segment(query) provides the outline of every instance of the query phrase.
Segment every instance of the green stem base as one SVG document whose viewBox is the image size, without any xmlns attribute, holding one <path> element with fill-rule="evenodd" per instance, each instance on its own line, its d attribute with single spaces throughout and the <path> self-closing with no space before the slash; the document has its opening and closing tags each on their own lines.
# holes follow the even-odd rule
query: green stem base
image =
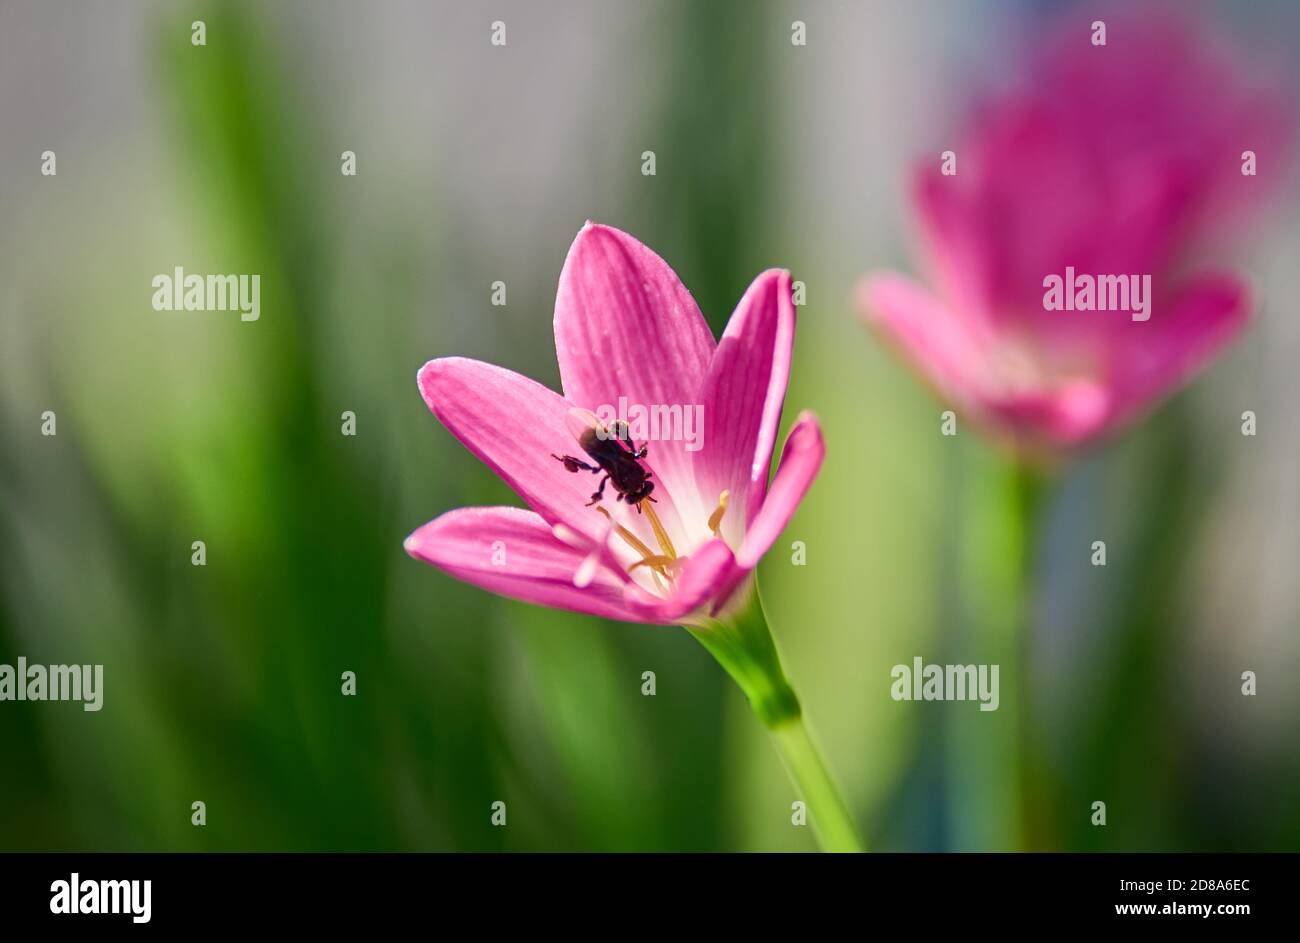
<svg viewBox="0 0 1300 943">
<path fill-rule="evenodd" d="M 798 698 L 786 678 L 754 584 L 736 594 L 744 603 L 719 618 L 687 629 L 705 647 L 740 686 L 759 720 L 768 728 L 787 771 L 806 804 L 819 842 L 824 851 L 857 852 L 865 849 L 852 818 L 806 725 Z"/>
</svg>

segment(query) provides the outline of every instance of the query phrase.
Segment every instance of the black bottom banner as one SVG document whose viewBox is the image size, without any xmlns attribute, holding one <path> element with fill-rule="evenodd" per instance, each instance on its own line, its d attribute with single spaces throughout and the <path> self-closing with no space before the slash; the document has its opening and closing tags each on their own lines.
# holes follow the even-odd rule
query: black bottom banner
<svg viewBox="0 0 1300 943">
<path fill-rule="evenodd" d="M 779 855 L 157 854 L 0 854 L 0 910 L 6 927 L 37 926 L 94 932 L 111 927 L 136 931 L 264 927 L 358 929 L 433 918 L 451 928 L 488 917 L 494 927 L 514 919 L 536 928 L 600 920 L 602 926 L 707 924 L 739 927 L 772 920 L 783 910 L 819 921 L 832 918 L 865 928 L 921 918 L 927 931 L 946 926 L 1049 928 L 1104 925 L 1185 930 L 1199 925 L 1222 932 L 1284 920 L 1293 910 L 1294 855 L 951 855 L 927 854 L 840 856 Z"/>
</svg>

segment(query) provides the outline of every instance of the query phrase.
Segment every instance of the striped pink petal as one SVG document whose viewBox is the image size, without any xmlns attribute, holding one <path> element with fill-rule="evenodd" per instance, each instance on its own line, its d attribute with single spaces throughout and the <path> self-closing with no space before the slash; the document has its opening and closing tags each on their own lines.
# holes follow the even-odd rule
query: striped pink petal
<svg viewBox="0 0 1300 943">
<path fill-rule="evenodd" d="M 564 394 L 573 404 L 600 413 L 602 406 L 617 410 L 621 397 L 631 406 L 693 406 L 715 348 L 712 336 L 693 298 L 669 266 L 654 252 L 629 235 L 611 227 L 588 222 L 571 246 L 559 281 L 554 320 L 555 343 Z M 662 439 L 650 443 L 648 462 L 658 480 L 656 495 L 686 496 L 692 492 L 691 456 L 682 440 Z"/>
<path fill-rule="evenodd" d="M 704 416 L 704 441 L 707 447 L 695 455 L 694 478 L 701 497 L 706 503 L 705 515 L 723 489 L 729 490 L 732 511 L 723 519 L 723 533 L 737 544 L 762 503 L 787 385 L 794 343 L 795 315 L 789 273 L 771 269 L 756 278 L 739 303 L 714 354 L 700 394 Z"/>
<path fill-rule="evenodd" d="M 558 540 L 549 524 L 537 513 L 513 507 L 483 507 L 452 510 L 417 529 L 405 542 L 405 550 L 416 559 L 424 561 L 465 582 L 511 598 L 540 605 L 626 621 L 641 621 L 639 615 L 625 601 L 624 582 L 606 566 L 595 567 L 582 587 L 574 582 L 590 553 Z"/>
<path fill-rule="evenodd" d="M 744 536 L 744 541 L 737 555 L 737 564 L 744 569 L 753 568 L 775 542 L 796 511 L 818 473 L 825 456 L 825 443 L 817 417 L 810 412 L 803 412 L 789 433 L 773 482 L 755 517 Z"/>
</svg>

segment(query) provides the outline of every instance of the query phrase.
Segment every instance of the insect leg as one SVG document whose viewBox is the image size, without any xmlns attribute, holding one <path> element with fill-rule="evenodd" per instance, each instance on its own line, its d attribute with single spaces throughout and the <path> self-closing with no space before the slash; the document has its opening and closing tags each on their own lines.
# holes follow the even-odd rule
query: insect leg
<svg viewBox="0 0 1300 943">
<path fill-rule="evenodd" d="M 603 493 L 606 485 L 610 480 L 607 474 L 601 481 L 597 492 L 593 493 L 590 500 L 586 506 L 591 506 L 597 503 L 603 499 Z"/>
<path fill-rule="evenodd" d="M 638 450 L 632 438 L 629 424 L 621 419 L 613 423 L 611 429 L 616 437 L 626 445 L 633 458 L 642 460 L 648 453 L 648 446 L 643 444 Z"/>
<path fill-rule="evenodd" d="M 581 470 L 586 470 L 595 473 L 599 473 L 600 469 L 570 455 L 566 455 L 562 457 L 552 453 L 551 457 L 562 463 L 569 472 L 575 473 Z"/>
</svg>

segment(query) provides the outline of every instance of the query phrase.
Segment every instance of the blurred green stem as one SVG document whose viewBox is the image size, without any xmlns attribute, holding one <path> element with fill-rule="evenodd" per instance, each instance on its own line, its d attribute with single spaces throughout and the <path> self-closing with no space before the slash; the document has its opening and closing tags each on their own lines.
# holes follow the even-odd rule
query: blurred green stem
<svg viewBox="0 0 1300 943">
<path fill-rule="evenodd" d="M 1042 787 L 1042 777 L 1037 773 L 1040 756 L 1030 674 L 1033 666 L 1035 581 L 1034 562 L 1048 482 L 1044 471 L 1018 459 L 1011 469 L 1011 503 L 1017 550 L 1015 562 L 1016 592 L 1015 636 L 1013 640 L 1017 668 L 1013 674 L 1013 695 L 1017 714 L 1019 821 L 1021 850 L 1047 850 Z"/>
<path fill-rule="evenodd" d="M 981 663 L 999 666 L 999 708 L 992 712 L 955 710 L 948 717 L 948 791 L 950 798 L 952 846 L 955 850 L 1021 850 L 1042 844 L 1035 807 L 1038 801 L 1030 685 L 1034 554 L 1048 479 L 1042 471 L 1016 458 L 1008 462 L 981 452 L 969 466 L 960 554 L 962 578 L 960 595 L 967 631 L 948 656 L 958 663 Z"/>
<path fill-rule="evenodd" d="M 865 850 L 852 818 L 807 727 L 798 698 L 786 678 L 760 601 L 756 583 L 736 594 L 745 601 L 736 610 L 705 625 L 686 628 L 706 648 L 740 686 L 757 716 L 771 734 L 785 767 L 810 812 L 815 833 L 824 851 L 856 852 Z"/>
</svg>

